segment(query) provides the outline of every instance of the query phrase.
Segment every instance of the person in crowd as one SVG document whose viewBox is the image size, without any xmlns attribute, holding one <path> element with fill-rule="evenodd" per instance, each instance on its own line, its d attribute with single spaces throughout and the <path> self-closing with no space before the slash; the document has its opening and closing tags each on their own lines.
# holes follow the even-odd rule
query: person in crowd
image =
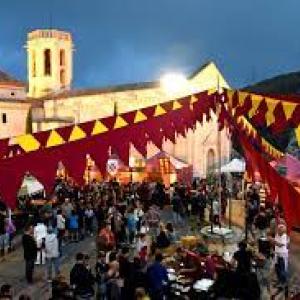
<svg viewBox="0 0 300 300">
<path fill-rule="evenodd" d="M 36 241 L 38 249 L 36 264 L 44 264 L 46 263 L 45 248 L 45 238 L 47 234 L 47 228 L 45 224 L 39 219 L 34 229 L 34 237 Z"/>
<path fill-rule="evenodd" d="M 136 203 L 134 210 L 134 214 L 137 221 L 137 231 L 140 231 L 143 217 L 144 215 L 143 207 L 141 201 L 139 200 L 137 200 Z"/>
<path fill-rule="evenodd" d="M 128 300 L 132 299 L 133 295 L 131 292 L 131 280 L 130 280 L 132 273 L 131 275 L 132 269 L 132 263 L 130 262 L 129 255 L 130 255 L 129 251 L 129 247 L 124 246 L 121 250 L 121 252 L 118 258 L 119 266 L 119 273 L 120 277 L 123 282 L 122 293 L 122 299 L 126 300 L 127 298 Z"/>
<path fill-rule="evenodd" d="M 9 284 L 3 284 L 0 289 L 0 299 L 3 300 L 12 300 L 13 298 L 13 290 L 11 285 Z"/>
<path fill-rule="evenodd" d="M 199 279 L 202 273 L 202 269 L 201 264 L 199 257 L 199 255 L 194 252 L 188 250 L 181 247 L 178 247 L 176 250 L 177 255 L 180 262 L 180 266 L 181 266 L 179 273 L 182 275 L 188 276 L 194 279 L 195 280 Z"/>
<path fill-rule="evenodd" d="M 110 300 L 121 300 L 121 289 L 124 285 L 124 281 L 120 278 L 119 267 L 119 263 L 117 260 L 117 253 L 113 251 L 112 251 L 109 256 L 109 261 L 107 275 L 107 299 Z"/>
<path fill-rule="evenodd" d="M 256 216 L 254 220 L 254 225 L 258 232 L 258 234 L 257 238 L 265 237 L 266 235 L 267 228 L 270 226 L 269 221 L 267 217 L 266 212 L 264 207 L 260 207 L 259 212 Z"/>
<path fill-rule="evenodd" d="M 25 266 L 25 271 L 26 279 L 29 284 L 33 284 L 33 279 L 34 265 L 37 258 L 37 250 L 38 252 L 37 244 L 33 236 L 33 226 L 31 225 L 26 225 L 22 239 L 22 243 L 24 252 Z"/>
<path fill-rule="evenodd" d="M 89 204 L 86 209 L 85 212 L 85 218 L 86 232 L 91 236 L 93 236 L 93 225 L 94 215 L 94 211 L 91 204 Z"/>
<path fill-rule="evenodd" d="M 171 244 L 175 243 L 175 242 L 177 238 L 176 239 L 176 234 L 172 223 L 170 222 L 169 221 L 166 225 L 166 234 L 168 239 L 170 243 Z"/>
<path fill-rule="evenodd" d="M 155 257 L 155 262 L 147 268 L 147 276 L 149 284 L 150 295 L 151 299 L 156 300 L 163 300 L 166 292 L 165 290 L 168 283 L 168 276 L 166 267 L 162 265 L 162 263 L 163 257 L 161 253 L 157 253 Z"/>
<path fill-rule="evenodd" d="M 80 253 L 79 252 L 76 256 L 76 262 L 72 269 L 70 273 L 70 283 L 72 287 L 73 285 L 75 296 L 82 297 L 79 299 L 91 299 L 94 295 L 94 291 L 93 287 L 95 280 L 95 279 L 91 273 L 86 267 L 84 263 L 84 254 Z"/>
<path fill-rule="evenodd" d="M 74 242 L 78 242 L 79 240 L 79 219 L 78 215 L 75 210 L 72 210 L 71 214 L 69 218 L 69 222 L 70 238 L 71 236 L 70 240 Z"/>
<path fill-rule="evenodd" d="M 62 256 L 62 248 L 63 240 L 65 235 L 66 225 L 66 220 L 64 215 L 63 214 L 62 209 L 58 209 L 56 218 L 57 220 L 57 235 L 58 239 L 59 249 L 60 256 Z"/>
<path fill-rule="evenodd" d="M 166 248 L 170 246 L 170 240 L 168 238 L 167 233 L 165 227 L 163 223 L 160 223 L 159 227 L 160 229 L 159 233 L 156 238 L 156 244 L 157 248 L 162 249 Z"/>
<path fill-rule="evenodd" d="M 160 214 L 159 207 L 154 204 L 152 205 L 151 205 L 149 209 L 145 215 L 145 221 L 148 228 L 149 226 L 149 231 L 150 235 L 155 236 L 158 234 L 158 229 L 161 217 L 160 218 Z"/>
<path fill-rule="evenodd" d="M 4 209 L 0 210 L 0 256 L 3 256 L 5 254 L 5 250 L 7 242 L 7 237 L 5 225 L 6 221 L 6 211 L 7 210 Z"/>
<path fill-rule="evenodd" d="M 13 221 L 11 217 L 6 219 L 6 225 L 5 229 L 8 241 L 8 250 L 9 252 L 13 250 L 14 249 L 13 240 L 15 236 L 16 230 L 16 228 Z"/>
<path fill-rule="evenodd" d="M 77 204 L 76 214 L 78 217 L 78 231 L 77 229 L 78 235 L 78 240 L 83 240 L 85 235 L 84 229 L 85 225 L 85 212 L 86 210 L 85 203 L 84 199 L 80 199 L 78 206 Z M 72 216 L 71 217 L 72 219 Z"/>
<path fill-rule="evenodd" d="M 65 198 L 64 201 L 64 202 L 61 207 L 62 207 L 62 210 L 64 217 L 65 215 L 66 221 L 65 225 L 66 229 L 66 236 L 69 237 L 69 223 L 72 212 L 74 209 L 73 204 L 71 203 L 69 198 Z"/>
<path fill-rule="evenodd" d="M 136 290 L 135 295 L 135 299 L 138 300 L 150 300 L 150 298 L 146 293 L 145 288 L 141 287 L 138 287 Z"/>
<path fill-rule="evenodd" d="M 52 269 L 54 268 L 55 277 L 56 276 L 60 273 L 59 266 L 59 246 L 58 239 L 52 227 L 48 227 L 47 232 L 47 234 L 45 238 L 45 251 L 46 257 L 47 273 L 47 277 L 48 281 L 52 281 Z"/>
<path fill-rule="evenodd" d="M 251 273 L 251 270 L 253 255 L 251 251 L 247 249 L 247 244 L 245 241 L 241 241 L 238 245 L 238 249 L 239 248 L 233 255 L 234 263 L 236 266 L 236 272 L 239 274 Z"/>
<path fill-rule="evenodd" d="M 136 233 L 137 227 L 137 225 L 138 219 L 134 213 L 134 209 L 131 207 L 130 207 L 126 216 L 128 235 L 128 240 L 130 245 L 132 245 L 134 241 Z"/>
<path fill-rule="evenodd" d="M 98 246 L 99 250 L 105 251 L 110 251 L 114 249 L 116 245 L 115 235 L 114 234 L 111 229 L 111 222 L 107 220 L 106 225 L 105 227 L 100 230 L 98 237 Z"/>
<path fill-rule="evenodd" d="M 288 263 L 289 249 L 288 251 L 289 245 L 289 238 L 287 234 L 286 226 L 283 224 L 279 224 L 277 230 L 277 232 L 274 239 L 271 239 L 271 242 L 274 244 L 275 248 L 274 255 L 275 253 L 274 261 L 275 259 L 275 270 L 277 275 L 278 281 L 278 285 L 279 287 L 283 287 L 287 284 L 288 274 Z"/>
<path fill-rule="evenodd" d="M 175 191 L 171 200 L 171 203 L 173 211 L 173 221 L 175 225 L 183 225 L 183 221 L 182 218 L 184 206 L 181 198 L 178 192 L 178 189 L 175 189 Z"/>
<path fill-rule="evenodd" d="M 106 262 L 106 257 L 105 253 L 106 252 L 100 251 L 98 255 L 97 261 L 95 266 L 95 270 L 97 287 L 97 299 L 100 300 L 104 300 L 106 299 L 107 289 L 107 280 L 106 275 L 108 271 L 108 266 Z"/>
<path fill-rule="evenodd" d="M 52 284 L 52 297 L 48 300 L 73 300 L 74 298 L 74 292 L 64 276 L 60 275 L 53 279 Z"/>
</svg>

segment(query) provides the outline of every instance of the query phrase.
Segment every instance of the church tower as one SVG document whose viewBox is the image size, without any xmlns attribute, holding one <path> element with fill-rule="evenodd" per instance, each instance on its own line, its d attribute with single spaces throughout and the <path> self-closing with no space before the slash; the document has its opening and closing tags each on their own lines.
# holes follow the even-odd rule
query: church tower
<svg viewBox="0 0 300 300">
<path fill-rule="evenodd" d="M 72 66 L 73 48 L 72 37 L 70 33 L 51 29 L 52 30 L 36 30 L 28 33 L 26 49 L 27 47 L 27 57 L 28 79 L 29 87 L 28 96 L 35 98 L 41 97 L 45 95 L 70 89 L 72 80 Z"/>
</svg>

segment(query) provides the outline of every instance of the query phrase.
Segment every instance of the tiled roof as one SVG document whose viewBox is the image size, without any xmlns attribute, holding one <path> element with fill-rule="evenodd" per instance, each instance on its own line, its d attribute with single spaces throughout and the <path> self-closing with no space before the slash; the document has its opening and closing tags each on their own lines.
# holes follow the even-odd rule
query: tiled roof
<svg viewBox="0 0 300 300">
<path fill-rule="evenodd" d="M 150 89 L 154 88 L 158 88 L 160 85 L 159 81 L 154 81 L 150 82 L 133 83 L 99 88 L 77 89 L 73 89 L 47 95 L 36 100 L 45 101 L 43 100 L 61 99 L 71 97 L 75 97 L 82 96 L 102 94 L 111 93 L 134 90 Z M 199 67 L 187 78 L 191 79 L 206 68 L 206 67 L 213 62 L 208 62 Z"/>
<path fill-rule="evenodd" d="M 24 86 L 27 84 L 23 82 L 16 79 L 10 75 L 0 70 L 0 84 L 6 84 L 20 86 Z"/>
</svg>

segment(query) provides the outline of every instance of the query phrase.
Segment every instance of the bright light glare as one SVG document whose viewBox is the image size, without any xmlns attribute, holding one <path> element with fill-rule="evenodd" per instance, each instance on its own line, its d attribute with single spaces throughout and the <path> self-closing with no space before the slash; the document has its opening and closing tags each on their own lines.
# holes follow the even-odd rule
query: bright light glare
<svg viewBox="0 0 300 300">
<path fill-rule="evenodd" d="M 160 81 L 162 87 L 167 94 L 174 94 L 179 92 L 183 90 L 188 87 L 188 82 L 186 78 L 183 74 L 175 73 L 171 73 L 163 75 Z"/>
</svg>

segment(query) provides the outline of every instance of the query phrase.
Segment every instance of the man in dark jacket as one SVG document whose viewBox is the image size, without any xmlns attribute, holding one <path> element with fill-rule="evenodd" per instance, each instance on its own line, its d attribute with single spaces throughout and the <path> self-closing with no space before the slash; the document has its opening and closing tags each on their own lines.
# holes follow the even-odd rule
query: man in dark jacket
<svg viewBox="0 0 300 300">
<path fill-rule="evenodd" d="M 22 240 L 23 247 L 24 251 L 25 267 L 25 273 L 27 282 L 31 284 L 33 281 L 33 276 L 34 266 L 37 256 L 37 245 L 35 240 L 33 237 L 33 226 L 28 224 L 25 228 L 24 234 Z"/>
<path fill-rule="evenodd" d="M 70 273 L 70 284 L 74 287 L 75 291 L 75 295 L 81 297 L 85 299 L 91 299 L 94 295 L 94 291 L 93 287 L 95 280 L 95 279 L 91 273 L 86 267 L 84 263 L 84 256 L 81 252 L 76 255 L 76 263 L 73 267 Z"/>
</svg>

